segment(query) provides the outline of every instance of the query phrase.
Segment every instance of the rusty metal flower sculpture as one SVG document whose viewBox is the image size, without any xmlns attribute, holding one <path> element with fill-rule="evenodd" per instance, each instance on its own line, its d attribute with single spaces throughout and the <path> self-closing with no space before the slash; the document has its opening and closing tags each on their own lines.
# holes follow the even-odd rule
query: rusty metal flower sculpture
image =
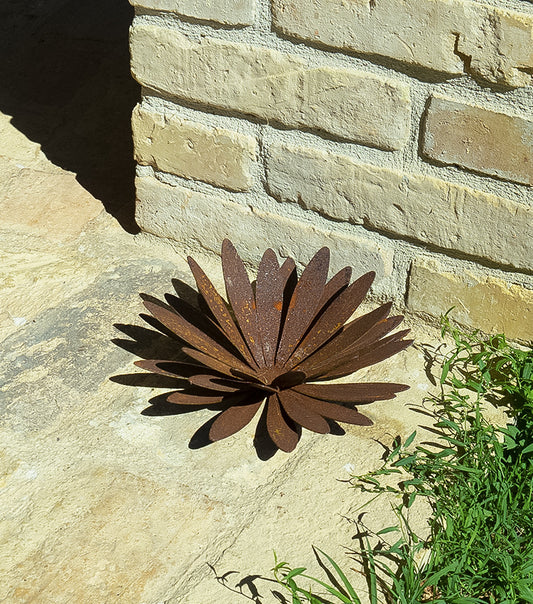
<svg viewBox="0 0 533 604">
<path fill-rule="evenodd" d="M 353 406 L 391 398 L 408 386 L 391 383 L 316 383 L 342 377 L 383 360 L 408 347 L 412 341 L 403 339 L 408 329 L 388 335 L 402 322 L 403 316 L 389 316 L 391 304 L 386 304 L 347 323 L 366 295 L 376 274 L 369 272 L 350 284 L 351 270 L 348 266 L 327 281 L 330 251 L 325 246 L 315 254 L 298 279 L 294 260 L 289 258 L 280 266 L 273 250 L 267 249 L 260 263 L 254 288 L 239 255 L 230 240 L 224 240 L 222 247 L 222 265 L 228 302 L 223 299 L 201 268 L 191 257 L 187 259 L 197 285 L 202 312 L 176 297 L 166 296 L 171 305 L 147 297 L 143 303 L 156 320 L 185 343 L 181 350 L 190 358 L 191 364 L 160 360 L 142 360 L 135 363 L 138 367 L 162 375 L 187 378 L 189 385 L 182 390 L 169 393 L 166 399 L 171 403 L 189 406 L 223 405 L 223 410 L 214 420 L 209 431 L 210 441 L 217 441 L 235 433 L 249 423 L 266 400 L 266 428 L 271 439 L 279 449 L 290 453 L 298 443 L 302 427 L 320 433 L 330 433 L 330 420 L 368 426 L 374 423 Z"/>
</svg>

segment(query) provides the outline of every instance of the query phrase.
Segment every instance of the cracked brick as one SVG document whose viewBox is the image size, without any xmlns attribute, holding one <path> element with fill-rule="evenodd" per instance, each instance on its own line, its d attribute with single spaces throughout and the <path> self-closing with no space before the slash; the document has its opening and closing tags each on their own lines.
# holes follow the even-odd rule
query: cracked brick
<svg viewBox="0 0 533 604">
<path fill-rule="evenodd" d="M 367 3 L 342 0 L 273 0 L 273 16 L 275 27 L 285 34 L 313 42 L 358 53 L 386 57 L 409 65 L 454 75 L 468 73 L 474 77 L 495 84 L 514 87 L 530 85 L 533 71 L 533 15 L 507 10 L 465 0 L 375 0 L 373 7 Z"/>
</svg>

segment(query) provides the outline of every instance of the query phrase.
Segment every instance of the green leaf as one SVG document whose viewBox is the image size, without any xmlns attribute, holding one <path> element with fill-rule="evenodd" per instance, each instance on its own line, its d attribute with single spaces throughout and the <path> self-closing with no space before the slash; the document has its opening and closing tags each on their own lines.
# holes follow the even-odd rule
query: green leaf
<svg viewBox="0 0 533 604">
<path fill-rule="evenodd" d="M 425 481 L 424 479 L 420 478 L 412 478 L 414 479 L 410 479 L 403 481 L 403 485 L 406 486 L 417 486 L 422 485 Z"/>
<path fill-rule="evenodd" d="M 533 451 L 533 443 L 529 445 L 522 450 L 522 454 L 526 454 Z"/>
<path fill-rule="evenodd" d="M 405 442 L 404 447 L 404 448 L 408 448 L 412 443 L 414 439 L 416 436 L 416 431 L 414 431 L 407 439 Z"/>
<path fill-rule="evenodd" d="M 353 587 L 338 565 L 333 559 L 320 549 L 316 548 L 317 551 L 326 558 L 331 565 L 335 570 L 343 583 L 348 593 L 352 599 L 352 603 L 348 600 L 342 600 L 350 604 L 361 604 L 359 599 Z M 342 594 L 338 593 L 339 595 L 335 594 L 339 598 Z M 331 590 L 330 593 L 334 593 Z"/>
<path fill-rule="evenodd" d="M 394 466 L 397 467 L 402 467 L 410 464 L 417 459 L 417 454 L 413 454 L 394 462 Z"/>
<path fill-rule="evenodd" d="M 371 604 L 378 604 L 377 595 L 377 584 L 376 561 L 367 536 L 366 541 L 366 559 L 368 564 L 370 579 L 369 589 L 370 593 L 370 600 Z"/>
<path fill-rule="evenodd" d="M 284 580 L 288 581 L 289 580 L 296 576 L 300 575 L 306 571 L 306 567 L 299 567 L 292 570 L 286 575 L 284 576 Z"/>
<path fill-rule="evenodd" d="M 445 575 L 450 574 L 455 570 L 458 565 L 458 561 L 454 561 L 443 568 L 437 572 L 431 575 L 425 582 L 426 585 L 436 586 L 441 577 Z"/>
<path fill-rule="evenodd" d="M 440 380 L 440 384 L 444 384 L 446 380 L 448 373 L 449 373 L 451 361 L 449 360 L 443 364 L 441 374 Z"/>
</svg>

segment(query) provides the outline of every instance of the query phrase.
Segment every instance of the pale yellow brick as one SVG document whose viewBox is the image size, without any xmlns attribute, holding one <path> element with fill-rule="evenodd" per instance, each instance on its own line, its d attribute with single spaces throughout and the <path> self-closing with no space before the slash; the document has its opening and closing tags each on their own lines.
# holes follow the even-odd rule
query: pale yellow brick
<svg viewBox="0 0 533 604">
<path fill-rule="evenodd" d="M 513 11 L 507 11 L 480 3 L 463 0 L 273 0 L 273 17 L 275 26 L 285 34 L 364 54 L 379 55 L 411 65 L 452 74 L 469 73 L 486 81 L 513 86 L 524 86 L 530 84 L 533 65 L 533 15 Z"/>
<path fill-rule="evenodd" d="M 395 170 L 359 163 L 348 157 L 324 152 L 317 149 L 274 144 L 269 151 L 267 163 L 267 180 L 270 192 L 280 201 L 290 201 L 335 219 L 364 225 L 371 229 L 410 239 L 521 269 L 532 270 L 531 235 L 533 231 L 533 212 L 531 206 L 424 175 L 406 173 Z"/>
<path fill-rule="evenodd" d="M 199 123 L 147 110 L 137 105 L 134 111 L 132 120 L 135 156 L 138 163 L 153 166 L 158 170 L 175 174 L 187 178 L 204 181 L 214 185 L 240 191 L 249 189 L 253 183 L 252 171 L 256 156 L 256 142 L 254 138 L 240 133 L 220 128 L 211 128 Z"/>
<path fill-rule="evenodd" d="M 454 74 L 461 73 L 463 69 L 463 61 L 453 52 L 456 37 L 451 33 L 453 18 L 452 8 L 455 2 L 448 0 L 376 0 L 372 2 L 365 0 L 273 0 L 273 17 L 275 26 L 284 32 L 301 38 L 360 53 L 382 55 L 404 62 Z"/>
<path fill-rule="evenodd" d="M 331 271 L 336 271 L 347 265 L 354 267 L 354 276 L 373 270 L 377 272 L 376 283 L 390 280 L 393 268 L 393 249 L 387 244 L 379 244 L 368 238 L 348 235 L 341 232 L 320 228 L 312 224 L 281 216 L 273 213 L 250 208 L 215 196 L 199 193 L 182 187 L 163 184 L 151 177 L 142 177 L 136 179 L 137 197 L 136 217 L 141 230 L 188 245 L 198 245 L 219 255 L 223 238 L 230 237 L 244 259 L 248 262 L 257 265 L 265 249 L 272 248 L 282 257 L 290 256 L 305 264 L 323 245 L 331 249 Z"/>
<path fill-rule="evenodd" d="M 424 153 L 431 158 L 446 164 L 455 164 L 475 171 L 526 184 L 533 184 L 533 121 L 529 121 L 521 117 L 504 114 L 441 97 L 435 96 L 431 100 L 425 124 L 424 144 Z"/>
<path fill-rule="evenodd" d="M 166 11 L 172 12 L 183 16 L 225 24 L 234 25 L 248 25 L 253 23 L 255 8 L 255 0 L 129 0 L 131 5 L 148 9 Z"/>
<path fill-rule="evenodd" d="M 329 67 L 311 67 L 303 59 L 271 49 L 208 38 L 195 42 L 174 30 L 149 25 L 139 24 L 133 26 L 131 34 L 132 68 L 135 78 L 143 85 L 183 99 L 293 127 L 321 131 L 338 137 L 389 150 L 402 148 L 409 136 L 410 122 L 410 100 L 408 87 L 401 83 L 365 72 Z"/>
<path fill-rule="evenodd" d="M 533 15 L 514 11 L 510 11 L 470 2 L 457 1 L 464 5 L 464 17 L 457 42 L 457 52 L 466 58 L 467 72 L 480 79 L 492 83 L 515 87 L 532 85 L 533 61 Z"/>
<path fill-rule="evenodd" d="M 438 317 L 454 307 L 451 317 L 458 322 L 471 328 L 478 328 L 487 333 L 504 333 L 508 338 L 533 342 L 533 290 L 519 285 L 509 283 L 501 279 L 463 270 L 458 273 L 451 272 L 434 260 L 418 260 L 413 263 L 408 286 L 408 306 L 410 310 Z"/>
</svg>

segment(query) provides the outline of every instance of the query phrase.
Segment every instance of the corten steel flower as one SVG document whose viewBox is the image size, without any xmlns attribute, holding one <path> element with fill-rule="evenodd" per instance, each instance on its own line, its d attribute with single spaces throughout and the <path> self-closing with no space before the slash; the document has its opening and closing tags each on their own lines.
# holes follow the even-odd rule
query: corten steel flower
<svg viewBox="0 0 533 604">
<path fill-rule="evenodd" d="M 388 317 L 391 307 L 389 303 L 346 323 L 365 297 L 375 277 L 375 272 L 369 272 L 350 284 L 351 268 L 344 268 L 327 282 L 330 252 L 325 246 L 316 253 L 298 279 L 294 260 L 288 257 L 280 267 L 274 250 L 266 250 L 259 265 L 255 287 L 250 281 L 243 263 L 231 242 L 225 239 L 222 246 L 222 265 L 228 302 L 223 299 L 198 264 L 189 256 L 188 262 L 198 287 L 200 305 L 204 305 L 204 313 L 178 298 L 167 296 L 171 306 L 150 298 L 143 303 L 156 320 L 185 343 L 181 350 L 191 359 L 191 363 L 157 360 L 142 360 L 135 363 L 138 367 L 161 375 L 188 378 L 189 385 L 184 390 L 168 393 L 167 400 L 178 405 L 225 406 L 209 428 L 210 441 L 217 441 L 235 433 L 250 422 L 266 399 L 266 428 L 274 444 L 283 451 L 291 452 L 298 443 L 302 427 L 320 433 L 330 433 L 330 420 L 368 426 L 374 423 L 353 406 L 391 398 L 409 386 L 392 383 L 315 383 L 346 376 L 360 369 L 379 362 L 408 347 L 413 341 L 403 339 L 409 330 L 387 335 L 401 323 L 403 316 Z"/>
</svg>

